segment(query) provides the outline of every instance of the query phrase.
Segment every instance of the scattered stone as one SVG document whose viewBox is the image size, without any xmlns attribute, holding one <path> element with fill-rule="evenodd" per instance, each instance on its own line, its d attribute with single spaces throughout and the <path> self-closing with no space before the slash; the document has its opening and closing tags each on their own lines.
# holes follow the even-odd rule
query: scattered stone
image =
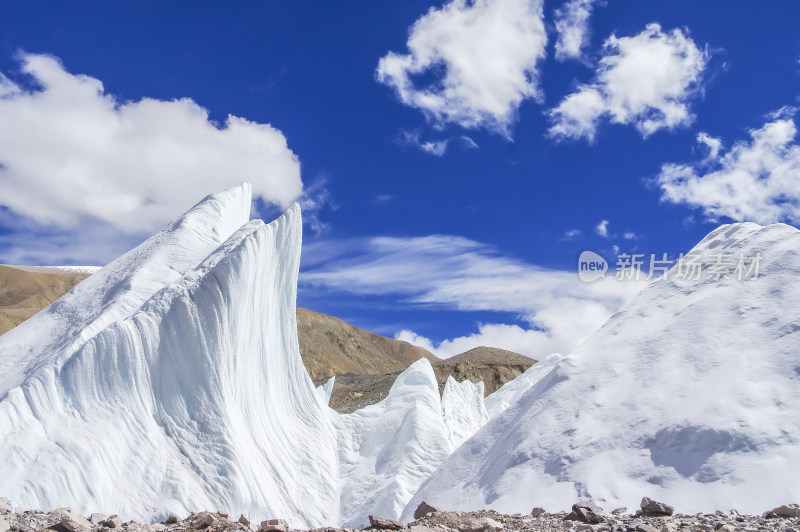
<svg viewBox="0 0 800 532">
<path fill-rule="evenodd" d="M 771 513 L 779 517 L 784 517 L 789 518 L 800 517 L 800 506 L 797 504 L 790 504 L 786 505 L 783 505 L 773 509 Z"/>
<path fill-rule="evenodd" d="M 368 516 L 370 523 L 370 528 L 390 530 L 400 530 L 405 527 L 400 522 L 390 519 L 374 515 L 370 515 Z"/>
<path fill-rule="evenodd" d="M 539 507 L 534 507 L 531 512 L 531 516 L 535 517 L 539 517 L 545 514 L 546 512 L 543 508 Z"/>
<path fill-rule="evenodd" d="M 107 517 L 106 515 L 101 513 L 92 513 L 89 518 L 89 521 L 94 525 L 99 525 L 108 518 Z"/>
<path fill-rule="evenodd" d="M 250 527 L 250 520 L 243 514 L 241 514 L 238 520 L 238 522 L 246 527 Z"/>
<path fill-rule="evenodd" d="M 495 532 L 503 529 L 503 524 L 496 520 L 488 517 L 482 517 L 484 518 L 474 519 L 460 523 L 457 527 L 460 532 Z"/>
<path fill-rule="evenodd" d="M 0 517 L 0 532 L 8 532 L 10 528 L 10 524 L 9 523 L 4 517 Z"/>
<path fill-rule="evenodd" d="M 637 525 L 636 530 L 638 532 L 660 532 L 656 528 L 648 524 L 642 523 L 641 523 Z"/>
<path fill-rule="evenodd" d="M 407 530 L 407 532 L 436 532 L 435 530 L 426 526 L 418 525 L 411 525 Z"/>
<path fill-rule="evenodd" d="M 674 512 L 674 508 L 668 505 L 654 500 L 647 497 L 643 497 L 640 506 L 643 513 L 650 515 L 672 515 Z"/>
<path fill-rule="evenodd" d="M 61 518 L 60 524 L 70 532 L 89 532 L 92 527 L 92 523 L 81 516 L 76 515 L 65 509 L 60 512 Z"/>
<path fill-rule="evenodd" d="M 284 519 L 270 519 L 261 522 L 260 530 L 263 532 L 288 532 L 288 527 Z"/>
<path fill-rule="evenodd" d="M 603 512 L 603 509 L 594 503 L 587 501 L 583 501 L 577 503 L 572 506 L 572 512 L 564 518 L 568 520 L 579 521 L 590 524 L 598 524 L 604 521 L 602 516 Z"/>
<path fill-rule="evenodd" d="M 229 518 L 229 513 L 221 510 L 218 510 L 217 513 L 219 516 L 226 519 Z"/>
<path fill-rule="evenodd" d="M 622 508 L 617 508 L 611 511 L 611 514 L 617 516 L 619 516 L 623 514 L 627 511 L 627 508 L 625 507 L 620 507 Z"/>
<path fill-rule="evenodd" d="M 168 525 L 175 524 L 179 522 L 180 520 L 176 515 L 172 514 L 170 514 L 167 518 L 163 523 L 163 524 Z"/>
<path fill-rule="evenodd" d="M 147 527 L 147 532 L 165 532 L 167 528 L 164 524 L 158 523 L 150 525 Z"/>
<path fill-rule="evenodd" d="M 413 515 L 415 519 L 419 519 L 431 513 L 435 513 L 439 512 L 439 510 L 425 501 L 423 501 L 416 509 Z"/>
<path fill-rule="evenodd" d="M 121 518 L 117 515 L 113 515 L 106 519 L 103 525 L 109 528 L 117 528 L 121 527 L 122 523 Z"/>
<path fill-rule="evenodd" d="M 199 513 L 194 516 L 194 528 L 198 529 L 203 528 L 209 527 L 215 523 L 215 519 L 214 515 L 206 511 L 204 511 Z"/>
</svg>

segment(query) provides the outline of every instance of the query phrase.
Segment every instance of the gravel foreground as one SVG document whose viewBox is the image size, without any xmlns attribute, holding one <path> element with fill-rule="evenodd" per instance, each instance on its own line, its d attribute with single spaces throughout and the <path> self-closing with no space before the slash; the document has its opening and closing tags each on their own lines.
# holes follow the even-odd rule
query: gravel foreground
<svg viewBox="0 0 800 532">
<path fill-rule="evenodd" d="M 528 515 L 508 515 L 489 510 L 470 512 L 442 511 L 423 502 L 415 513 L 415 520 L 407 525 L 377 516 L 370 516 L 371 526 L 364 529 L 342 529 L 331 527 L 311 529 L 307 532 L 403 531 L 408 532 L 547 532 L 551 531 L 588 532 L 748 532 L 764 531 L 800 532 L 800 507 L 796 504 L 783 505 L 758 516 L 740 514 L 736 511 L 689 515 L 674 513 L 672 507 L 645 497 L 636 512 L 629 513 L 623 508 L 608 512 L 591 502 L 580 502 L 573 505 L 571 512 L 548 513 L 537 507 Z M 117 516 L 96 513 L 86 517 L 73 514 L 69 508 L 60 508 L 47 512 L 12 506 L 6 499 L 0 498 L 0 532 L 212 532 L 301 532 L 289 528 L 282 519 L 272 519 L 256 524 L 249 521 L 245 515 L 235 518 L 224 512 L 194 512 L 183 519 L 172 515 L 163 523 L 145 524 L 130 521 L 124 522 Z"/>
</svg>

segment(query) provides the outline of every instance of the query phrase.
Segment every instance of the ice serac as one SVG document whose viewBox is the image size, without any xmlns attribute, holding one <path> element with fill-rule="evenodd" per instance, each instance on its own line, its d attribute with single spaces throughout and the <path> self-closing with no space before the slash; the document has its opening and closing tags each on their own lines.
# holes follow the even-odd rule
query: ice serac
<svg viewBox="0 0 800 532">
<path fill-rule="evenodd" d="M 111 323 L 129 316 L 157 291 L 178 278 L 189 269 L 193 268 L 249 219 L 251 187 L 245 183 L 219 194 L 210 195 L 163 230 L 93 274 L 51 305 L 22 324 L 3 335 L 0 341 L 0 397 L 21 384 L 25 378 L 34 374 L 38 368 L 59 366 L 87 341 Z"/>
<path fill-rule="evenodd" d="M 565 510 L 578 499 L 591 499 L 608 508 L 623 506 L 635 509 L 643 495 L 670 502 L 678 511 L 691 513 L 716 508 L 755 513 L 800 497 L 800 356 L 800 231 L 782 223 L 765 227 L 744 223 L 720 226 L 699 243 L 688 255 L 702 263 L 701 276 L 678 276 L 674 269 L 669 278 L 653 281 L 582 346 L 549 369 L 530 389 L 451 455 L 426 482 L 407 506 L 403 517 L 407 519 L 422 499 L 440 507 L 455 509 L 491 508 L 511 513 L 528 511 L 533 504 L 551 510 Z M 740 256 L 749 262 L 761 255 L 759 278 L 739 281 L 733 271 Z M 712 273 L 726 258 L 732 259 L 729 279 Z"/>
<path fill-rule="evenodd" d="M 385 399 L 350 414 L 335 417 L 340 439 L 339 444 L 340 475 L 342 480 L 341 525 L 347 527 L 365 527 L 369 513 L 396 519 L 419 486 L 453 450 L 441 414 L 441 405 L 436 378 L 429 360 L 420 359 L 398 376 Z"/>
<path fill-rule="evenodd" d="M 250 202 L 248 185 L 206 199 L 169 227 L 91 277 L 39 315 L 0 339 L 0 363 L 3 367 L 0 406 L 0 454 L 3 458 L 0 492 L 20 505 L 45 508 L 68 506 L 82 515 L 98 509 L 145 522 L 202 508 L 219 508 L 257 518 L 282 517 L 294 526 L 314 526 L 338 521 L 339 487 L 335 432 L 329 412 L 302 365 L 297 343 L 295 302 L 301 240 L 300 208 L 294 206 L 275 222 L 247 221 Z M 44 341 L 36 340 L 37 325 L 48 331 Z"/>
<path fill-rule="evenodd" d="M 484 402 L 484 382 L 474 383 L 469 380 L 465 380 L 459 383 L 450 375 L 445 384 L 442 395 L 442 416 L 444 420 L 448 436 L 454 450 L 487 423 L 489 418 Z"/>
</svg>

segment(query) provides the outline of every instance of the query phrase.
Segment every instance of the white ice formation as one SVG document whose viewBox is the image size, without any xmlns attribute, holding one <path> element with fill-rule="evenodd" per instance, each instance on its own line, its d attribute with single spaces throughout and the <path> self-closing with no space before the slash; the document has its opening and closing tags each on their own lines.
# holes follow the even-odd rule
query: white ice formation
<svg viewBox="0 0 800 532">
<path fill-rule="evenodd" d="M 295 308 L 302 228 L 299 207 L 293 206 L 275 222 L 249 221 L 250 188 L 247 184 L 210 196 L 159 233 L 89 277 L 42 312 L 0 338 L 0 493 L 20 505 L 45 509 L 66 506 L 83 515 L 97 510 L 147 522 L 200 509 L 222 509 L 260 519 L 279 516 L 295 527 L 364 523 L 369 512 L 396 518 L 421 482 L 455 449 L 450 435 L 460 430 L 444 418 L 433 369 L 425 359 L 401 374 L 385 401 L 344 417 L 326 407 L 333 382 L 319 394 L 308 376 L 299 354 Z M 468 411 L 452 397 L 450 409 Z"/>
<path fill-rule="evenodd" d="M 667 279 L 654 280 L 578 350 L 548 366 L 536 364 L 527 374 L 537 374 L 534 385 L 515 401 L 489 397 L 488 410 L 497 416 L 450 456 L 420 489 L 403 512 L 407 520 L 421 500 L 452 510 L 490 508 L 509 513 L 528 512 L 533 505 L 552 510 L 566 510 L 577 500 L 590 498 L 606 508 L 636 508 L 643 495 L 670 502 L 679 511 L 689 513 L 736 508 L 739 512 L 758 513 L 800 497 L 800 331 L 800 231 L 789 226 L 742 223 L 722 226 L 705 237 L 689 254 L 684 266 L 696 261 L 703 269 L 689 274 L 673 269 Z M 740 281 L 736 268 L 741 257 L 749 270 L 760 256 L 759 277 L 745 271 Z M 509 403 L 504 412 L 496 414 L 500 403 Z"/>
</svg>

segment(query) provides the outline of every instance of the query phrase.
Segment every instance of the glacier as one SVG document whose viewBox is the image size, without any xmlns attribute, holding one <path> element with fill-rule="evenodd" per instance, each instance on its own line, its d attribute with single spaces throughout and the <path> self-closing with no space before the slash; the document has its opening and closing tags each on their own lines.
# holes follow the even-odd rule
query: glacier
<svg viewBox="0 0 800 532">
<path fill-rule="evenodd" d="M 686 255 L 701 265 L 704 275 L 653 280 L 574 352 L 536 365 L 485 402 L 493 419 L 460 447 L 424 483 L 402 513 L 407 522 L 422 499 L 443 509 L 466 510 L 489 508 L 508 513 L 526 513 L 535 505 L 552 511 L 568 509 L 576 500 L 590 499 L 607 508 L 637 508 L 642 495 L 665 501 L 684 513 L 731 509 L 756 514 L 780 504 L 800 499 L 800 359 L 800 231 L 783 223 L 767 226 L 739 223 L 719 226 Z M 759 276 L 747 279 L 710 275 L 720 255 L 763 258 Z"/>
<path fill-rule="evenodd" d="M 400 375 L 385 400 L 350 415 L 339 415 L 327 406 L 334 380 L 318 391 L 306 372 L 299 353 L 295 308 L 302 234 L 301 210 L 295 204 L 271 224 L 249 219 L 251 186 L 244 184 L 205 199 L 156 235 L 95 273 L 37 315 L 0 338 L 0 492 L 19 505 L 44 508 L 68 506 L 82 515 L 99 510 L 146 522 L 201 509 L 220 509 L 257 519 L 284 518 L 293 528 L 345 524 L 364 526 L 370 512 L 396 519 L 419 485 L 487 415 L 476 398 L 483 389 L 467 383 L 440 397 L 432 366 L 422 359 Z"/>
</svg>

